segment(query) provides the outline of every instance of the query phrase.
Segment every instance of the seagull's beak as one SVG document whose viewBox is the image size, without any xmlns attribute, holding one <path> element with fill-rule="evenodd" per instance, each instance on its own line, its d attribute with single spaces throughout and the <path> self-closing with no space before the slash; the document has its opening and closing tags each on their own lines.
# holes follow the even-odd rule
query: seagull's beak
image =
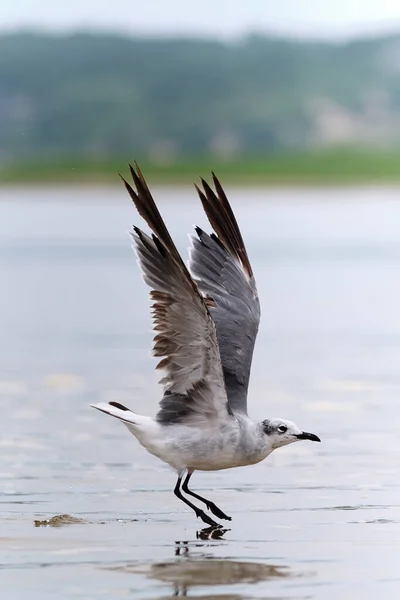
<svg viewBox="0 0 400 600">
<path fill-rule="evenodd" d="M 306 432 L 302 432 L 302 433 L 295 436 L 297 439 L 302 440 L 308 440 L 316 442 L 321 442 L 320 438 L 314 434 Z"/>
</svg>

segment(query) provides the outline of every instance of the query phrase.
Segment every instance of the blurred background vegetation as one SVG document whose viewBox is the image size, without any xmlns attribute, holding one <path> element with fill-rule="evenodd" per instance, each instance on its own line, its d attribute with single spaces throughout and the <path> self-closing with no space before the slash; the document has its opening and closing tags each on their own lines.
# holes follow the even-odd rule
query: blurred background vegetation
<svg viewBox="0 0 400 600">
<path fill-rule="evenodd" d="M 153 178 L 166 182 L 187 181 L 212 167 L 226 178 L 251 182 L 323 182 L 400 180 L 400 35 L 395 35 L 344 42 L 312 41 L 253 35 L 234 40 L 137 38 L 100 33 L 58 34 L 15 32 L 0 34 L 0 181 L 117 180 L 116 171 L 125 170 L 127 161 L 137 158 Z"/>
</svg>

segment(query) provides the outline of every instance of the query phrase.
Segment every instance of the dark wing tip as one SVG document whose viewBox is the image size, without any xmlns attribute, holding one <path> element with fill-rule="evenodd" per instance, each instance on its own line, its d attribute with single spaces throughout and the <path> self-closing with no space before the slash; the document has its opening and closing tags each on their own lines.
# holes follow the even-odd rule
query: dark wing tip
<svg viewBox="0 0 400 600">
<path fill-rule="evenodd" d="M 208 183 L 205 179 L 201 178 L 201 182 L 204 190 L 207 196 L 208 194 L 212 195 L 214 194 L 214 193 L 212 189 Z"/>
<path fill-rule="evenodd" d="M 177 251 L 151 194 L 143 176 L 135 160 L 134 162 L 135 168 L 130 164 L 128 165 L 136 190 L 121 176 L 123 182 L 140 215 L 144 218 L 152 231 L 158 238 L 163 245 L 173 254 L 177 255 Z"/>
<path fill-rule="evenodd" d="M 135 164 L 136 170 L 131 166 L 133 165 L 129 164 L 129 169 L 136 188 L 137 190 L 137 194 L 150 194 L 149 190 L 142 173 L 141 172 L 136 162 L 135 160 Z"/>
<path fill-rule="evenodd" d="M 226 252 L 228 252 L 228 251 L 221 240 L 220 239 L 215 233 L 213 233 L 209 236 Z"/>
<path fill-rule="evenodd" d="M 144 177 L 138 164 L 136 160 L 134 160 L 134 164 L 138 175 L 144 182 Z"/>
<path fill-rule="evenodd" d="M 120 176 L 120 177 L 122 181 L 132 200 L 135 204 L 136 205 L 138 200 L 138 196 L 136 192 L 132 187 L 128 181 L 121 175 Z"/>
<path fill-rule="evenodd" d="M 155 245 L 160 254 L 165 258 L 167 256 L 167 252 L 165 246 L 163 245 L 155 234 L 152 234 L 152 238 Z"/>
<path fill-rule="evenodd" d="M 200 227 L 196 226 L 194 228 L 198 237 L 200 241 L 202 241 L 202 237 L 204 234 L 205 233 Z"/>
<path fill-rule="evenodd" d="M 209 221 L 216 233 L 222 246 L 238 259 L 242 266 L 244 272 L 250 280 L 253 276 L 253 271 L 247 253 L 240 230 L 230 204 L 220 182 L 214 172 L 211 172 L 216 193 L 202 177 L 201 180 L 203 190 L 196 188 Z"/>
<path fill-rule="evenodd" d="M 195 184 L 194 184 L 196 190 L 203 205 L 204 207 L 204 204 L 207 200 L 205 195 L 202 189 L 197 186 L 199 185 Z M 203 181 L 202 179 L 201 181 Z"/>
<path fill-rule="evenodd" d="M 154 235 L 153 241 L 161 255 L 165 257 L 169 253 L 171 257 L 180 267 L 182 274 L 193 289 L 198 293 L 197 287 L 190 275 L 175 245 L 163 220 L 136 160 L 133 167 L 130 163 L 129 168 L 136 190 L 121 176 L 123 182 L 139 213 L 144 219 Z M 137 235 L 141 235 L 135 230 Z"/>
<path fill-rule="evenodd" d="M 222 196 L 226 199 L 226 195 L 221 184 L 214 171 L 212 171 L 212 175 L 213 181 L 214 184 L 218 194 Z"/>
</svg>

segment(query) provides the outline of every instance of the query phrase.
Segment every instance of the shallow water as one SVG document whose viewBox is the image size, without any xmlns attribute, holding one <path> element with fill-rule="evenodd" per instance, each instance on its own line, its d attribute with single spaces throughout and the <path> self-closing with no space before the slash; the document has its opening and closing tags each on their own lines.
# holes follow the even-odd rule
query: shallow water
<svg viewBox="0 0 400 600">
<path fill-rule="evenodd" d="M 278 451 L 261 465 L 217 473 L 195 473 L 192 487 L 215 502 L 234 518 L 222 539 L 202 539 L 201 524 L 172 494 L 176 476 L 139 446 L 121 424 L 88 408 L 89 402 L 114 399 L 149 414 L 155 414 L 159 392 L 148 351 L 151 339 L 145 287 L 140 278 L 126 233 L 132 222 L 140 223 L 123 190 L 79 188 L 4 189 L 0 189 L 0 266 L 4 288 L 0 296 L 1 522 L 0 539 L 0 586 L 7 599 L 96 598 L 163 598 L 186 594 L 192 598 L 246 599 L 355 598 L 399 598 L 400 513 L 399 444 L 400 338 L 400 207 L 398 189 L 306 190 L 232 190 L 230 195 L 252 258 L 262 304 L 262 320 L 254 360 L 250 396 L 251 415 L 259 419 L 275 415 L 295 420 L 300 426 L 321 436 L 323 444 L 301 443 Z M 154 190 L 179 248 L 184 252 L 192 223 L 207 226 L 194 194 L 187 189 Z M 33 523 L 64 514 L 74 518 L 39 524 Z"/>
</svg>

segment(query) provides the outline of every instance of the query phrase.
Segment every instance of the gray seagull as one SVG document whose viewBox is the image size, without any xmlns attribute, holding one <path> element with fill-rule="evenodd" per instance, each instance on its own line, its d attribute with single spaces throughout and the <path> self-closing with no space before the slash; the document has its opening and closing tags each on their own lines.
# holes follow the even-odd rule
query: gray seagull
<svg viewBox="0 0 400 600">
<path fill-rule="evenodd" d="M 137 163 L 130 167 L 134 188 L 122 177 L 124 184 L 138 211 L 152 231 L 151 237 L 135 226 L 131 235 L 144 280 L 151 290 L 154 339 L 153 354 L 161 359 L 156 368 L 163 370 L 163 392 L 158 413 L 153 417 L 139 415 L 117 402 L 101 403 L 91 406 L 122 421 L 145 449 L 172 467 L 179 476 L 173 493 L 193 510 L 208 526 L 217 527 L 218 523 L 186 497 L 182 492 L 200 501 L 219 519 L 232 520 L 216 504 L 189 489 L 189 481 L 195 470 L 212 471 L 255 464 L 263 460 L 277 448 L 302 440 L 321 441 L 317 435 L 301 430 L 295 423 L 278 418 L 269 418 L 256 423 L 247 415 L 247 396 L 253 351 L 260 320 L 260 305 L 252 269 L 240 231 L 224 190 L 216 176 L 212 174 L 215 191 L 202 179 L 202 189 L 195 186 L 214 233 L 208 234 L 196 226 L 197 237 L 191 238 L 189 268 L 185 265 L 163 221 Z"/>
</svg>

